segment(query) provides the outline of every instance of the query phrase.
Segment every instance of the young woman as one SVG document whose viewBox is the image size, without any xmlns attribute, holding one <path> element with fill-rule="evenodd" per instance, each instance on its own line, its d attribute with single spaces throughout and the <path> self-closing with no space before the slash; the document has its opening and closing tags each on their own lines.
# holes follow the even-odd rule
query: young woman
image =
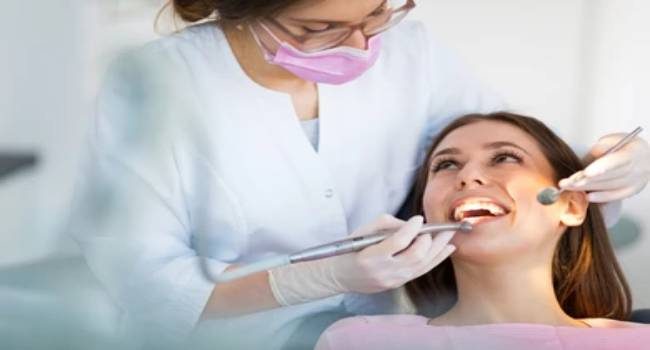
<svg viewBox="0 0 650 350">
<path fill-rule="evenodd" d="M 650 327 L 624 321 L 629 318 L 631 302 L 629 290 L 609 241 L 600 211 L 588 201 L 584 192 L 564 192 L 558 202 L 549 206 L 539 205 L 535 196 L 540 190 L 581 169 L 583 165 L 569 147 L 542 123 L 532 118 L 506 113 L 468 115 L 456 120 L 443 130 L 432 146 L 418 180 L 417 190 L 418 208 L 429 222 L 468 221 L 474 224 L 472 232 L 454 235 L 450 243 L 456 250 L 452 257 L 405 286 L 420 315 L 360 317 L 342 320 L 330 327 L 321 337 L 316 349 L 545 349 L 644 349 L 650 340 Z"/>
<path fill-rule="evenodd" d="M 125 313 L 126 319 L 148 331 L 135 332 L 153 339 L 185 337 L 200 321 L 216 339 L 238 335 L 248 348 L 272 347 L 270 340 L 282 343 L 306 320 L 324 312 L 355 313 L 389 312 L 395 307 L 389 294 L 370 294 L 390 290 L 425 272 L 448 255 L 443 236 L 433 240 L 426 235 L 406 251 L 423 220 L 415 218 L 406 225 L 393 217 L 411 188 L 413 175 L 431 138 L 443 123 L 468 112 L 487 112 L 503 107 L 496 96 L 480 86 L 449 52 L 432 42 L 421 24 L 400 21 L 415 7 L 415 0 L 174 0 L 169 3 L 185 21 L 194 22 L 214 17 L 218 20 L 199 24 L 162 39 L 121 58 L 110 70 L 101 94 L 90 151 L 91 159 L 83 178 L 90 190 L 81 192 L 77 215 L 82 225 L 73 229 L 89 264 Z M 360 233 L 377 228 L 401 227 L 399 236 L 361 254 L 329 259 L 313 264 L 300 264 L 217 285 L 205 278 L 200 267 L 200 255 L 208 259 L 208 268 L 215 276 L 244 263 L 342 238 L 362 227 Z M 606 182 L 597 176 L 593 201 L 616 201 L 639 192 L 648 179 L 638 168 L 619 164 L 643 165 L 649 145 L 640 139 L 613 159 L 604 160 Z M 254 338 L 245 332 L 256 328 Z M 403 259 L 392 259 L 398 251 Z M 416 259 L 424 251 L 427 259 Z"/>
</svg>

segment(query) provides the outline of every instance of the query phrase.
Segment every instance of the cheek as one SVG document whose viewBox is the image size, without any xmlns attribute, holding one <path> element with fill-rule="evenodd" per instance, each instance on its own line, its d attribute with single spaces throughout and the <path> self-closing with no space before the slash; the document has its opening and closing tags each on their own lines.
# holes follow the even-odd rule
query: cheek
<svg viewBox="0 0 650 350">
<path fill-rule="evenodd" d="M 427 185 L 424 193 L 423 200 L 423 209 L 425 217 L 425 222 L 431 222 L 433 218 L 435 209 L 440 206 L 436 203 L 436 199 L 433 195 L 434 191 L 431 190 L 431 186 Z"/>
<path fill-rule="evenodd" d="M 549 181 L 544 178 L 530 174 L 532 175 L 510 180 L 508 184 L 508 191 L 512 197 L 516 204 L 515 226 L 517 227 L 517 231 L 530 236 L 546 235 L 551 232 L 554 232 L 558 226 L 560 217 L 558 212 L 559 206 L 557 205 L 544 206 L 537 201 L 537 195 L 540 190 L 549 185 Z"/>
<path fill-rule="evenodd" d="M 439 179 L 430 179 L 428 182 L 424 192 L 423 201 L 423 206 L 426 222 L 440 222 L 446 220 L 443 202 L 447 192 L 449 192 L 450 186 L 446 185 Z"/>
</svg>

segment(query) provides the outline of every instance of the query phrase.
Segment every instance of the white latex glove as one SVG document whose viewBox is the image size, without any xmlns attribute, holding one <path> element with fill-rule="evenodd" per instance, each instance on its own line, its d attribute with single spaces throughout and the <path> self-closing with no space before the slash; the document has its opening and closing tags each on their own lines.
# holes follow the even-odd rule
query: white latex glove
<svg viewBox="0 0 650 350">
<path fill-rule="evenodd" d="M 375 293 L 399 287 L 431 270 L 455 251 L 455 246 L 448 244 L 455 232 L 442 232 L 432 238 L 432 235 L 423 235 L 414 239 L 423 224 L 423 217 L 415 216 L 407 222 L 386 215 L 354 232 L 351 236 L 366 235 L 381 229 L 399 229 L 395 234 L 381 242 L 358 252 L 333 257 L 320 260 L 294 264 L 274 269 L 269 271 L 269 281 L 276 300 L 282 305 L 294 305 L 343 293 L 353 292 L 362 293 Z"/>
<path fill-rule="evenodd" d="M 589 202 L 602 203 L 616 201 L 630 197 L 640 192 L 646 185 L 650 177 L 650 147 L 644 139 L 637 137 L 618 151 L 614 152 L 599 159 L 598 158 L 617 142 L 625 136 L 625 134 L 612 134 L 602 137 L 592 149 L 587 157 L 586 162 L 594 161 L 583 170 L 559 182 L 560 188 L 575 191 L 587 191 Z M 573 183 L 577 176 L 586 176 L 583 180 Z"/>
</svg>

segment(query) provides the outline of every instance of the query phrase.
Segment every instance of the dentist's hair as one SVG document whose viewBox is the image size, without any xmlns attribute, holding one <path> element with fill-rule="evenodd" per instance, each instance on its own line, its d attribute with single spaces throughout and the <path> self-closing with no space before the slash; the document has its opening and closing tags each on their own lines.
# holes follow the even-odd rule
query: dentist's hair
<svg viewBox="0 0 650 350">
<path fill-rule="evenodd" d="M 603 317 L 621 320 L 629 320 L 631 308 L 631 296 L 629 288 L 611 245 L 602 215 L 596 204 L 590 204 L 584 221 L 581 226 L 567 228 L 557 244 L 552 264 L 552 276 L 555 293 L 562 308 L 569 315 L 575 318 Z M 424 214 L 422 202 L 429 172 L 431 154 L 445 137 L 453 131 L 464 126 L 483 121 L 495 121 L 515 126 L 535 139 L 554 171 L 555 181 L 567 177 L 583 168 L 581 161 L 569 146 L 545 125 L 537 119 L 506 112 L 499 112 L 490 114 L 473 114 L 464 116 L 452 122 L 434 140 L 416 180 L 413 208 L 416 214 Z M 453 266 L 450 258 L 445 261 L 426 274 L 408 283 L 405 290 L 420 314 L 432 317 L 438 316 L 449 310 L 457 302 L 457 292 Z"/>
<path fill-rule="evenodd" d="M 235 21 L 240 21 L 273 15 L 302 0 L 248 0 L 244 1 L 238 0 L 170 0 L 166 6 L 172 6 L 177 15 L 187 22 L 196 22 L 213 17 L 224 20 Z"/>
</svg>

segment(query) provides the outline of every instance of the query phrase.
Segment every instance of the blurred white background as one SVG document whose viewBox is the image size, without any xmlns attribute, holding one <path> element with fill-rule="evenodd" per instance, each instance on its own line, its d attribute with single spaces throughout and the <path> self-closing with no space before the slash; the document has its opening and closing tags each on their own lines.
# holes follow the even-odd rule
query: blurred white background
<svg viewBox="0 0 650 350">
<path fill-rule="evenodd" d="M 37 152 L 41 161 L 39 167 L 0 181 L 0 267 L 15 267 L 48 257 L 69 257 L 78 255 L 75 245 L 63 234 L 82 147 L 82 142 L 92 111 L 93 99 L 107 63 L 122 49 L 156 39 L 152 23 L 161 4 L 160 0 L 4 0 L 0 25 L 0 151 L 22 150 Z M 631 130 L 639 124 L 647 128 L 644 138 L 650 139 L 650 26 L 650 0 L 420 0 L 411 17 L 426 22 L 437 38 L 457 51 L 482 80 L 504 95 L 514 110 L 541 118 L 574 144 L 590 145 L 602 134 Z M 636 308 L 650 308 L 650 257 L 650 217 L 646 213 L 650 207 L 650 189 L 625 203 L 623 228 L 612 233 L 621 246 L 618 253 L 633 290 Z M 635 226 L 639 225 L 641 234 L 636 240 L 627 228 Z"/>
</svg>

